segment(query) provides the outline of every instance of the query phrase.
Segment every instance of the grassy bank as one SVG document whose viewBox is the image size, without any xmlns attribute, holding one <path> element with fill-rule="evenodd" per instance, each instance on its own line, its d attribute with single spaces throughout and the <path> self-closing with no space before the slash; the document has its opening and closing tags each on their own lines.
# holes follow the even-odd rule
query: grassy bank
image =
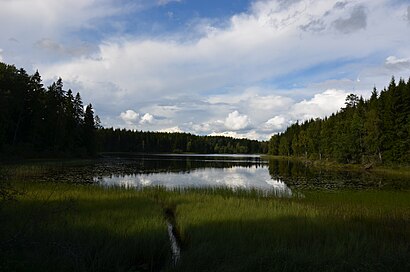
<svg viewBox="0 0 410 272">
<path fill-rule="evenodd" d="M 3 201 L 0 207 L 1 224 L 0 229 L 0 270 L 11 271 L 215 271 L 405 271 L 410 269 L 410 192 L 382 192 L 378 191 L 329 193 L 323 192 L 310 192 L 299 198 L 289 198 L 263 197 L 256 192 L 233 192 L 227 189 L 206 189 L 168 192 L 160 188 L 137 190 L 118 188 L 106 189 L 92 185 L 81 185 L 46 183 L 29 183 L 13 181 L 14 188 L 21 192 L 14 201 Z M 173 211 L 182 246 L 181 258 L 176 267 L 172 267 L 170 248 L 165 221 L 164 210 Z"/>
<path fill-rule="evenodd" d="M 169 257 L 168 239 L 161 207 L 156 204 L 155 200 L 145 194 L 117 188 L 107 189 L 89 185 L 51 184 L 53 183 L 33 184 L 14 182 L 15 187 L 20 193 L 15 200 L 2 203 L 0 214 L 1 218 L 0 233 L 0 271 L 145 271 L 158 270 L 165 265 Z"/>
<path fill-rule="evenodd" d="M 302 199 L 255 199 L 195 194 L 184 195 L 175 197 L 179 204 L 176 209 L 179 226 L 183 237 L 188 245 L 182 256 L 180 264 L 174 271 L 328 271 L 401 271 L 410 268 L 409 260 L 410 256 L 408 245 L 410 241 L 409 208 L 409 193 L 385 192 L 381 193 L 369 192 L 364 193 L 343 192 L 341 193 L 311 193 Z"/>
</svg>

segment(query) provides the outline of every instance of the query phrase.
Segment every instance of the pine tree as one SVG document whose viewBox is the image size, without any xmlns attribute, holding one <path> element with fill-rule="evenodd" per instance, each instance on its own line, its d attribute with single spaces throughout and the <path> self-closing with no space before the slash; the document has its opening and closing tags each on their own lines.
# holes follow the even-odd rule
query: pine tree
<svg viewBox="0 0 410 272">
<path fill-rule="evenodd" d="M 84 116 L 84 132 L 83 136 L 85 147 L 89 155 L 94 155 L 96 151 L 95 140 L 95 127 L 94 112 L 92 106 L 92 104 L 89 104 L 86 108 Z"/>
</svg>

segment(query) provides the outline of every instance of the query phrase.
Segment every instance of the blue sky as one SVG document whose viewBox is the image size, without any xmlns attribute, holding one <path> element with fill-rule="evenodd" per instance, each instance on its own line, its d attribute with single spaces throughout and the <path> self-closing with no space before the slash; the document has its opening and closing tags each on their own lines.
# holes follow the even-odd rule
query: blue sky
<svg viewBox="0 0 410 272">
<path fill-rule="evenodd" d="M 0 0 L 0 60 L 24 68 L 30 72 L 39 69 L 47 85 L 61 76 L 66 87 L 81 92 L 84 102 L 92 102 L 104 126 L 156 131 L 181 131 L 204 135 L 225 135 L 267 140 L 272 134 L 283 131 L 291 122 L 328 115 L 343 106 L 345 96 L 352 92 L 368 97 L 374 85 L 380 89 L 390 82 L 391 76 L 409 78 L 410 71 L 410 1 L 374 0 L 229 0 L 210 1 L 188 0 Z"/>
</svg>

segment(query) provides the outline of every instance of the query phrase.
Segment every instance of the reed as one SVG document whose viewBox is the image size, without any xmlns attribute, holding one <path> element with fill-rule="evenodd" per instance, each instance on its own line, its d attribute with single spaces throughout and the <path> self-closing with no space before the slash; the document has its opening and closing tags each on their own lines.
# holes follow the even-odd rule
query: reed
<svg viewBox="0 0 410 272">
<path fill-rule="evenodd" d="M 14 188 L 20 192 L 13 201 L 3 201 L 0 211 L 0 270 L 15 271 L 230 271 L 409 271 L 410 265 L 410 199 L 408 191 L 371 191 L 305 192 L 299 197 L 280 197 L 274 194 L 267 195 L 257 191 L 234 190 L 226 188 L 180 189 L 168 190 L 162 187 L 132 189 L 120 187 L 103 188 L 96 185 L 89 185 L 12 181 Z M 171 251 L 167 231 L 165 212 L 172 212 L 182 248 L 181 257 L 176 266 L 172 265 Z"/>
</svg>

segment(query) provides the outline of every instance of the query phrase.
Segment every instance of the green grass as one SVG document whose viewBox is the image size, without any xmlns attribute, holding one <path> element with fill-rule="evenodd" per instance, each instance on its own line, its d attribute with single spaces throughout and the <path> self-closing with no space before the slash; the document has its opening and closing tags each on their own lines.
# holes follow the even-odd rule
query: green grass
<svg viewBox="0 0 410 272">
<path fill-rule="evenodd" d="M 258 199 L 212 195 L 191 194 L 175 197 L 177 221 L 183 239 L 187 245 L 182 254 L 181 262 L 175 271 L 353 271 L 401 271 L 410 268 L 410 255 L 409 251 L 410 235 L 410 201 L 408 192 L 366 192 L 312 193 L 301 199 Z"/>
<path fill-rule="evenodd" d="M 232 191 L 228 189 L 194 189 L 167 191 L 162 188 L 151 188 L 140 190 L 117 188 L 106 189 L 92 185 L 13 182 L 13 186 L 23 194 L 17 196 L 15 201 L 3 201 L 0 212 L 0 270 L 9 271 L 329 271 L 410 271 L 410 191 L 379 191 L 305 192 L 304 197 L 290 198 L 265 197 L 256 191 Z M 173 211 L 182 246 L 181 258 L 177 266 L 172 267 L 170 248 L 165 222 L 164 209 Z"/>
<path fill-rule="evenodd" d="M 17 188 L 24 193 L 14 201 L 4 204 L 0 213 L 1 219 L 1 239 L 0 270 L 9 271 L 144 271 L 157 270 L 164 265 L 170 257 L 166 227 L 161 208 L 154 200 L 145 193 L 136 193 L 118 188 L 106 189 L 89 185 L 49 184 L 23 184 L 19 183 Z"/>
</svg>

